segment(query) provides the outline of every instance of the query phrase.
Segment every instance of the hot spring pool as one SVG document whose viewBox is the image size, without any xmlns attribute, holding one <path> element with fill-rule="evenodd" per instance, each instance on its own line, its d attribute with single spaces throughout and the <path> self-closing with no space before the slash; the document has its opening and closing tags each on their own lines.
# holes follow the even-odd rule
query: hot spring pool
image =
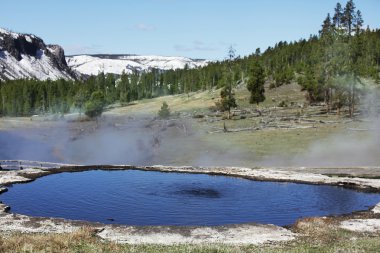
<svg viewBox="0 0 380 253">
<path fill-rule="evenodd" d="M 121 171 L 109 171 L 96 170 L 83 172 L 56 174 L 40 178 L 33 182 L 25 184 L 16 184 L 0 196 L 0 201 L 10 206 L 12 212 L 33 216 L 57 217 L 75 220 L 82 220 L 105 223 L 112 223 L 132 225 L 222 225 L 254 222 L 281 225 L 293 224 L 300 217 L 318 216 L 349 213 L 353 211 L 364 210 L 380 202 L 380 194 L 364 193 L 333 186 L 269 182 L 258 182 L 245 179 L 197 174 L 165 173 L 133 170 Z"/>
</svg>

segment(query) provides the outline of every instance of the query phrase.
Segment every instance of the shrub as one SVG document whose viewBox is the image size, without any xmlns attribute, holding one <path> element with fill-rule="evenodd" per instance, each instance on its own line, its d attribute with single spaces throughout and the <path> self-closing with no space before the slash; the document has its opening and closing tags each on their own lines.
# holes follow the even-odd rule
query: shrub
<svg viewBox="0 0 380 253">
<path fill-rule="evenodd" d="M 164 101 L 162 105 L 160 110 L 158 112 L 158 116 L 161 118 L 165 119 L 170 117 L 170 110 L 168 104 Z"/>
<path fill-rule="evenodd" d="M 90 100 L 86 102 L 85 107 L 86 111 L 85 112 L 86 115 L 91 118 L 96 118 L 101 115 L 104 109 L 105 103 L 104 94 L 100 91 L 96 91 L 92 93 Z"/>
</svg>

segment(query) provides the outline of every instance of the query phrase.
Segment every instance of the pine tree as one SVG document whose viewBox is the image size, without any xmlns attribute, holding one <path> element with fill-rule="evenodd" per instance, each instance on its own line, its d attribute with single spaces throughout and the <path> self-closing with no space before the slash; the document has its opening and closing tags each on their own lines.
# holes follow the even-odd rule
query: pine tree
<svg viewBox="0 0 380 253">
<path fill-rule="evenodd" d="M 170 110 L 168 104 L 167 105 L 166 101 L 164 101 L 161 107 L 161 108 L 158 113 L 158 116 L 163 119 L 166 119 L 170 117 Z"/>
<path fill-rule="evenodd" d="M 356 15 L 355 11 L 355 7 L 356 8 L 354 3 L 353 0 L 349 0 L 346 5 L 344 9 L 343 15 L 342 22 L 348 34 L 348 36 L 351 36 L 355 22 Z"/>
<path fill-rule="evenodd" d="M 123 70 L 122 74 L 118 82 L 118 87 L 117 87 L 119 91 L 119 96 L 120 102 L 129 102 L 130 100 L 130 89 L 129 78 L 125 71 Z"/>
<path fill-rule="evenodd" d="M 85 114 L 91 118 L 95 118 L 99 117 L 102 113 L 104 109 L 105 103 L 104 93 L 103 92 L 98 90 L 92 93 L 89 101 L 87 101 L 85 106 L 86 108 Z"/>
<path fill-rule="evenodd" d="M 261 49 L 259 48 L 258 47 L 255 51 L 254 55 L 258 57 L 261 55 Z"/>
<path fill-rule="evenodd" d="M 230 117 L 231 108 L 233 108 L 237 107 L 235 98 L 234 97 L 233 89 L 232 85 L 234 78 L 232 67 L 233 62 L 235 59 L 236 51 L 231 45 L 229 48 L 228 55 L 228 59 L 227 63 L 228 67 L 228 73 L 224 73 L 225 75 L 225 81 L 224 86 L 221 92 L 221 106 L 223 111 L 228 111 L 228 120 Z"/>
<path fill-rule="evenodd" d="M 333 23 L 336 28 L 340 28 L 342 24 L 343 12 L 343 10 L 341 4 L 338 2 L 335 8 L 335 13 L 333 17 Z"/>
<path fill-rule="evenodd" d="M 106 88 L 105 86 L 106 91 L 105 95 L 107 103 L 110 104 L 111 104 L 118 100 L 118 97 L 116 93 L 115 80 L 116 82 L 114 74 L 108 73 L 106 76 Z"/>
<path fill-rule="evenodd" d="M 23 97 L 22 95 L 23 107 L 22 114 L 26 116 L 31 114 L 32 109 L 31 92 L 29 89 L 29 85 L 28 84 L 24 84 L 23 87 Z"/>
<path fill-rule="evenodd" d="M 79 114 L 81 115 L 83 110 L 83 106 L 84 106 L 86 99 L 86 93 L 84 89 L 80 89 L 76 94 L 74 97 L 74 106 L 79 109 Z"/>
<path fill-rule="evenodd" d="M 328 35 L 332 34 L 331 33 L 332 27 L 331 17 L 329 12 L 328 14 L 322 25 L 322 30 L 319 32 L 321 37 Z"/>
<path fill-rule="evenodd" d="M 265 100 L 264 92 L 265 92 L 264 86 L 265 82 L 265 73 L 263 68 L 258 61 L 255 61 L 250 70 L 249 74 L 249 78 L 247 84 L 247 88 L 251 93 L 250 98 L 250 102 L 251 104 L 256 103 L 257 105 Z"/>
<path fill-rule="evenodd" d="M 221 97 L 220 106 L 222 111 L 228 111 L 228 118 L 230 118 L 230 114 L 231 108 L 236 108 L 237 106 L 236 101 L 234 95 L 235 95 L 233 91 L 230 89 L 233 89 L 229 86 L 225 86 L 221 91 L 220 95 Z"/>
<path fill-rule="evenodd" d="M 359 9 L 356 13 L 355 17 L 354 28 L 356 34 L 359 34 L 361 31 L 361 29 L 363 25 L 364 21 L 362 17 L 362 15 L 360 10 Z"/>
<path fill-rule="evenodd" d="M 228 53 L 228 58 L 230 62 L 234 60 L 236 55 L 236 51 L 233 47 L 232 44 L 229 48 Z"/>
</svg>

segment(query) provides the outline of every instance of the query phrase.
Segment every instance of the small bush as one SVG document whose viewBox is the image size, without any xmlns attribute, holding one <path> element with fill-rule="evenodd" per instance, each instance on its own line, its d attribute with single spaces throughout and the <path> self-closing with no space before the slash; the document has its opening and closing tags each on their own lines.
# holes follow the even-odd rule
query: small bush
<svg viewBox="0 0 380 253">
<path fill-rule="evenodd" d="M 271 82 L 269 88 L 270 89 L 272 89 L 277 88 L 277 87 L 275 82 Z"/>
<path fill-rule="evenodd" d="M 281 101 L 278 105 L 278 107 L 288 107 L 288 102 L 286 101 Z"/>
<path fill-rule="evenodd" d="M 92 93 L 90 100 L 85 103 L 85 113 L 88 117 L 92 118 L 96 118 L 100 116 L 102 113 L 104 109 L 105 105 L 105 101 L 103 92 L 99 91 L 96 91 Z"/>
<path fill-rule="evenodd" d="M 160 111 L 159 109 L 158 115 L 159 117 L 165 119 L 170 117 L 170 110 L 168 104 L 164 101 L 162 105 Z"/>
</svg>

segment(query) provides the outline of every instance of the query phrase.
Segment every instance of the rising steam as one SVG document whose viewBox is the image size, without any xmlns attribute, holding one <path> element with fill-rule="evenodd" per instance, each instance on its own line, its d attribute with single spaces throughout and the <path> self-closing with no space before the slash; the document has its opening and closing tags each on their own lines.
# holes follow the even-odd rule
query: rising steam
<svg viewBox="0 0 380 253">
<path fill-rule="evenodd" d="M 0 131 L 0 149 L 1 159 L 17 159 L 34 160 L 80 164 L 117 164 L 150 165 L 156 164 L 171 165 L 235 166 L 247 166 L 252 167 L 260 165 L 271 166 L 311 166 L 315 167 L 370 166 L 380 166 L 380 139 L 379 94 L 371 91 L 371 95 L 363 99 L 359 111 L 366 117 L 353 128 L 351 124 L 337 134 L 316 141 L 304 149 L 303 153 L 292 156 L 277 155 L 264 159 L 253 156 L 252 153 L 239 147 L 228 145 L 228 135 L 221 135 L 221 145 L 216 145 L 208 142 L 205 133 L 193 130 L 190 123 L 183 119 L 165 121 L 161 120 L 152 120 L 152 118 L 128 119 L 113 118 L 107 114 L 98 125 L 94 122 L 86 122 L 79 124 L 62 121 L 58 123 L 54 122 L 51 127 L 18 129 L 14 130 Z"/>
</svg>

